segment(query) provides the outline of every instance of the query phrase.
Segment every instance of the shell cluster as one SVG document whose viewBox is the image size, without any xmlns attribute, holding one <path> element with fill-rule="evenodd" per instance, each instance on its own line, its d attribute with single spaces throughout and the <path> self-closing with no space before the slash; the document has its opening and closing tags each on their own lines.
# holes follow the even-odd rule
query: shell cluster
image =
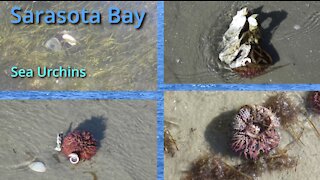
<svg viewBox="0 0 320 180">
<path fill-rule="evenodd" d="M 227 65 L 227 67 L 238 74 L 243 77 L 252 77 L 256 76 L 260 74 L 268 67 L 272 64 L 272 59 L 270 55 L 262 49 L 260 45 L 260 41 L 261 37 L 257 19 L 258 14 L 250 14 L 247 8 L 243 8 L 237 12 L 232 21 L 228 29 L 223 36 L 223 40 L 220 44 L 223 50 L 219 54 L 220 61 Z"/>
<path fill-rule="evenodd" d="M 232 140 L 232 149 L 242 155 L 247 159 L 257 160 L 261 154 L 267 154 L 273 149 L 278 146 L 280 141 L 280 137 L 279 133 L 277 129 L 280 125 L 279 118 L 269 109 L 265 107 L 258 105 L 246 105 L 241 107 L 238 113 L 235 117 L 233 125 L 234 132 Z"/>
<path fill-rule="evenodd" d="M 62 31 L 64 32 L 59 33 L 45 42 L 44 46 L 48 49 L 54 52 L 58 52 L 64 50 L 62 49 L 67 49 L 78 44 L 77 40 L 72 36 L 73 35 L 68 34 L 72 32 Z"/>
</svg>

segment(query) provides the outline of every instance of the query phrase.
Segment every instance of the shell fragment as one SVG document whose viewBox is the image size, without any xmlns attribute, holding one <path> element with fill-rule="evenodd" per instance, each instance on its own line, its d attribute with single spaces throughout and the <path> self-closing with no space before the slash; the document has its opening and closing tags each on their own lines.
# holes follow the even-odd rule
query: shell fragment
<svg viewBox="0 0 320 180">
<path fill-rule="evenodd" d="M 42 162 L 32 162 L 28 167 L 32 170 L 36 172 L 45 172 L 46 170 L 45 164 Z"/>
<path fill-rule="evenodd" d="M 61 151 L 61 147 L 63 136 L 63 132 L 62 132 L 58 134 L 57 133 L 57 137 L 55 150 L 60 152 Z"/>
<path fill-rule="evenodd" d="M 66 42 L 72 46 L 76 45 L 77 43 L 76 39 L 70 35 L 68 34 L 63 34 L 62 37 Z"/>
</svg>

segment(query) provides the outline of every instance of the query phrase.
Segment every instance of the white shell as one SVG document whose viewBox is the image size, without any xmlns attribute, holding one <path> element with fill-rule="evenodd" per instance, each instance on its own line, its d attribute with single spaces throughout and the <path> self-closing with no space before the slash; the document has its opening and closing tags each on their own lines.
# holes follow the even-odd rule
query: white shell
<svg viewBox="0 0 320 180">
<path fill-rule="evenodd" d="M 50 39 L 45 43 L 45 47 L 55 52 L 61 51 L 62 49 L 62 47 L 60 41 L 56 38 L 54 37 Z"/>
<path fill-rule="evenodd" d="M 63 34 L 62 38 L 68 43 L 72 46 L 76 45 L 77 42 L 75 38 L 68 34 Z"/>
<path fill-rule="evenodd" d="M 221 45 L 223 48 L 221 52 L 219 54 L 219 59 L 230 67 L 231 69 L 239 67 L 245 66 L 248 64 L 246 63 L 251 63 L 252 61 L 248 56 L 251 50 L 251 45 L 249 44 L 240 44 L 243 37 L 239 37 L 239 36 L 245 25 L 248 20 L 249 26 L 249 31 L 252 31 L 258 28 L 258 23 L 256 19 L 257 15 L 258 14 L 254 14 L 247 18 L 246 16 L 248 13 L 248 8 L 244 8 L 237 12 L 237 13 L 233 18 L 228 30 L 227 30 L 223 36 L 223 41 L 222 39 Z"/>
<path fill-rule="evenodd" d="M 57 144 L 55 148 L 55 150 L 60 152 L 61 151 L 61 147 L 63 136 L 63 132 L 59 133 L 58 132 L 56 139 L 56 144 Z"/>
<path fill-rule="evenodd" d="M 249 58 L 248 57 L 249 54 L 251 49 L 251 45 L 242 44 L 239 49 L 240 55 L 235 59 L 234 60 L 230 65 L 229 63 L 230 68 L 235 68 L 239 67 L 246 66 L 247 63 L 251 63 L 251 59 Z"/>
<path fill-rule="evenodd" d="M 241 39 L 239 36 L 241 31 L 243 28 L 247 20 L 246 16 L 248 12 L 248 8 L 244 8 L 239 11 L 238 11 L 236 16 L 234 16 L 229 28 L 225 33 L 223 37 L 222 45 L 224 48 L 219 54 L 219 59 L 223 62 L 227 64 L 230 64 L 235 58 L 238 55 Z"/>
<path fill-rule="evenodd" d="M 243 8 L 242 10 L 238 11 L 236 16 L 234 16 L 232 21 L 230 25 L 229 24 L 229 28 L 225 33 L 223 37 L 223 44 L 227 44 L 228 42 L 233 41 L 236 39 L 239 40 L 239 35 L 245 24 L 247 19 L 246 16 L 247 12 L 247 8 Z"/>
<path fill-rule="evenodd" d="M 32 170 L 36 172 L 45 172 L 46 170 L 45 164 L 41 162 L 32 162 L 28 167 Z"/>
<path fill-rule="evenodd" d="M 258 25 L 258 23 L 256 19 L 257 15 L 258 14 L 254 14 L 252 15 L 248 18 L 249 28 L 250 32 L 251 31 L 255 29 L 257 29 Z"/>
<path fill-rule="evenodd" d="M 68 155 L 69 159 L 69 161 L 73 164 L 77 164 L 79 161 L 80 160 L 78 155 L 76 153 L 72 153 Z"/>
<path fill-rule="evenodd" d="M 58 148 L 58 146 L 53 149 L 56 151 L 61 152 L 61 150 L 62 150 L 60 146 Z"/>
</svg>

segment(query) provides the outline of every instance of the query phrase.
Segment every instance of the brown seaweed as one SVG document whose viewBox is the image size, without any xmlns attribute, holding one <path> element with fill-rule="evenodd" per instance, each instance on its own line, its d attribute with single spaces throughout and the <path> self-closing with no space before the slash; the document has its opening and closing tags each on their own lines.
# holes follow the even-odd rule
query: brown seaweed
<svg viewBox="0 0 320 180">
<path fill-rule="evenodd" d="M 287 97 L 285 93 L 281 93 L 274 96 L 269 97 L 269 98 L 264 104 L 264 106 L 270 108 L 279 118 L 280 116 L 280 122 L 283 127 L 287 128 L 293 124 L 298 122 L 297 114 L 301 112 L 301 108 L 300 110 L 297 105 L 296 105 Z"/>
<path fill-rule="evenodd" d="M 311 126 L 316 132 L 317 136 L 320 137 L 320 133 L 316 126 L 311 119 L 308 118 L 308 120 L 307 118 L 308 122 Z"/>
<path fill-rule="evenodd" d="M 269 172 L 278 171 L 295 168 L 298 162 L 297 157 L 289 156 L 286 149 L 282 150 L 279 150 L 274 154 L 262 157 L 258 160 L 247 160 L 239 164 L 234 166 L 230 166 L 217 156 L 213 154 L 208 154 L 201 157 L 194 161 L 191 165 L 191 167 L 181 179 L 184 180 L 210 180 L 214 179 L 223 180 L 251 180 L 262 175 L 264 172 L 269 171 Z"/>
<path fill-rule="evenodd" d="M 224 180 L 243 180 L 254 179 L 260 176 L 265 172 L 270 172 L 286 170 L 291 169 L 296 167 L 298 163 L 298 158 L 295 156 L 289 156 L 288 150 L 298 141 L 294 140 L 281 149 L 279 148 L 272 154 L 265 155 L 256 160 L 248 159 L 249 160 L 244 160 L 239 164 L 231 166 L 226 163 L 218 156 L 214 154 L 207 154 L 193 161 L 190 168 L 186 173 L 181 179 L 184 180 L 209 180 L 213 179 Z"/>
<path fill-rule="evenodd" d="M 227 180 L 252 180 L 253 178 L 245 174 L 231 166 L 226 163 L 217 156 L 210 154 L 208 154 L 201 157 L 192 163 L 190 170 L 186 172 L 185 176 L 184 176 L 180 179 L 185 180 L 210 180 L 214 179 L 223 180 L 229 179 Z"/>
<path fill-rule="evenodd" d="M 175 140 L 172 136 L 169 130 L 165 128 L 164 133 L 164 152 L 171 155 L 173 157 L 175 153 L 175 152 L 179 150 L 178 148 Z"/>
<path fill-rule="evenodd" d="M 95 172 L 87 171 L 82 173 L 87 173 L 92 175 L 93 179 L 94 180 L 98 180 L 98 178 Z"/>
<path fill-rule="evenodd" d="M 298 161 L 297 157 L 293 156 L 289 156 L 287 152 L 287 150 L 283 150 L 285 151 L 280 151 L 277 153 L 273 155 L 268 156 L 265 160 L 267 165 L 268 171 L 280 171 L 282 170 L 295 168 L 297 165 Z"/>
<path fill-rule="evenodd" d="M 271 172 L 276 171 L 280 171 L 288 169 L 291 169 L 296 167 L 298 162 L 297 157 L 291 156 L 288 155 L 287 150 L 278 150 L 275 154 L 269 155 L 261 158 L 257 161 L 253 161 L 249 160 L 242 163 L 235 168 L 237 169 L 243 173 L 247 174 L 253 177 L 261 176 L 261 174 L 267 171 Z"/>
<path fill-rule="evenodd" d="M 303 144 L 299 137 L 297 136 L 300 136 L 304 129 L 304 127 L 299 123 L 298 118 L 298 114 L 303 112 L 302 108 L 300 107 L 295 103 L 284 93 L 279 93 L 279 94 L 269 97 L 265 103 L 264 104 L 265 107 L 267 107 L 273 111 L 280 119 L 281 126 L 288 132 L 290 133 L 293 138 L 295 138 L 296 141 L 300 141 L 301 144 Z M 301 130 L 300 133 L 295 130 L 297 125 L 298 125 Z"/>
</svg>

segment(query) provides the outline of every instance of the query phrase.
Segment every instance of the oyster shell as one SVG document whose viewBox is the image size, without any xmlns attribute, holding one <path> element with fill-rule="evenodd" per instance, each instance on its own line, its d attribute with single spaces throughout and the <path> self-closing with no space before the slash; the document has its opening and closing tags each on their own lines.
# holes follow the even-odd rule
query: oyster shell
<svg viewBox="0 0 320 180">
<path fill-rule="evenodd" d="M 251 63 L 254 61 L 249 56 L 250 52 L 252 48 L 251 43 L 258 43 L 259 36 L 256 36 L 258 29 L 258 23 L 256 19 L 257 15 L 258 14 L 254 14 L 248 17 L 248 8 L 243 8 L 237 12 L 236 16 L 234 16 L 229 28 L 225 33 L 222 40 L 221 44 L 224 48 L 219 54 L 219 59 L 226 64 L 232 69 L 245 66 L 249 63 Z M 247 23 L 249 26 L 249 31 L 243 32 L 245 30 Z"/>
<path fill-rule="evenodd" d="M 241 32 L 245 25 L 247 20 L 246 15 L 248 14 L 248 10 L 247 8 L 243 8 L 237 12 L 237 15 L 233 17 L 233 19 L 230 25 L 228 30 L 225 33 L 223 37 L 222 44 L 223 49 L 220 53 L 219 55 L 219 59 L 223 62 L 227 64 L 231 64 L 234 60 L 238 54 L 240 50 L 240 46 L 241 38 L 239 38 Z"/>
</svg>

